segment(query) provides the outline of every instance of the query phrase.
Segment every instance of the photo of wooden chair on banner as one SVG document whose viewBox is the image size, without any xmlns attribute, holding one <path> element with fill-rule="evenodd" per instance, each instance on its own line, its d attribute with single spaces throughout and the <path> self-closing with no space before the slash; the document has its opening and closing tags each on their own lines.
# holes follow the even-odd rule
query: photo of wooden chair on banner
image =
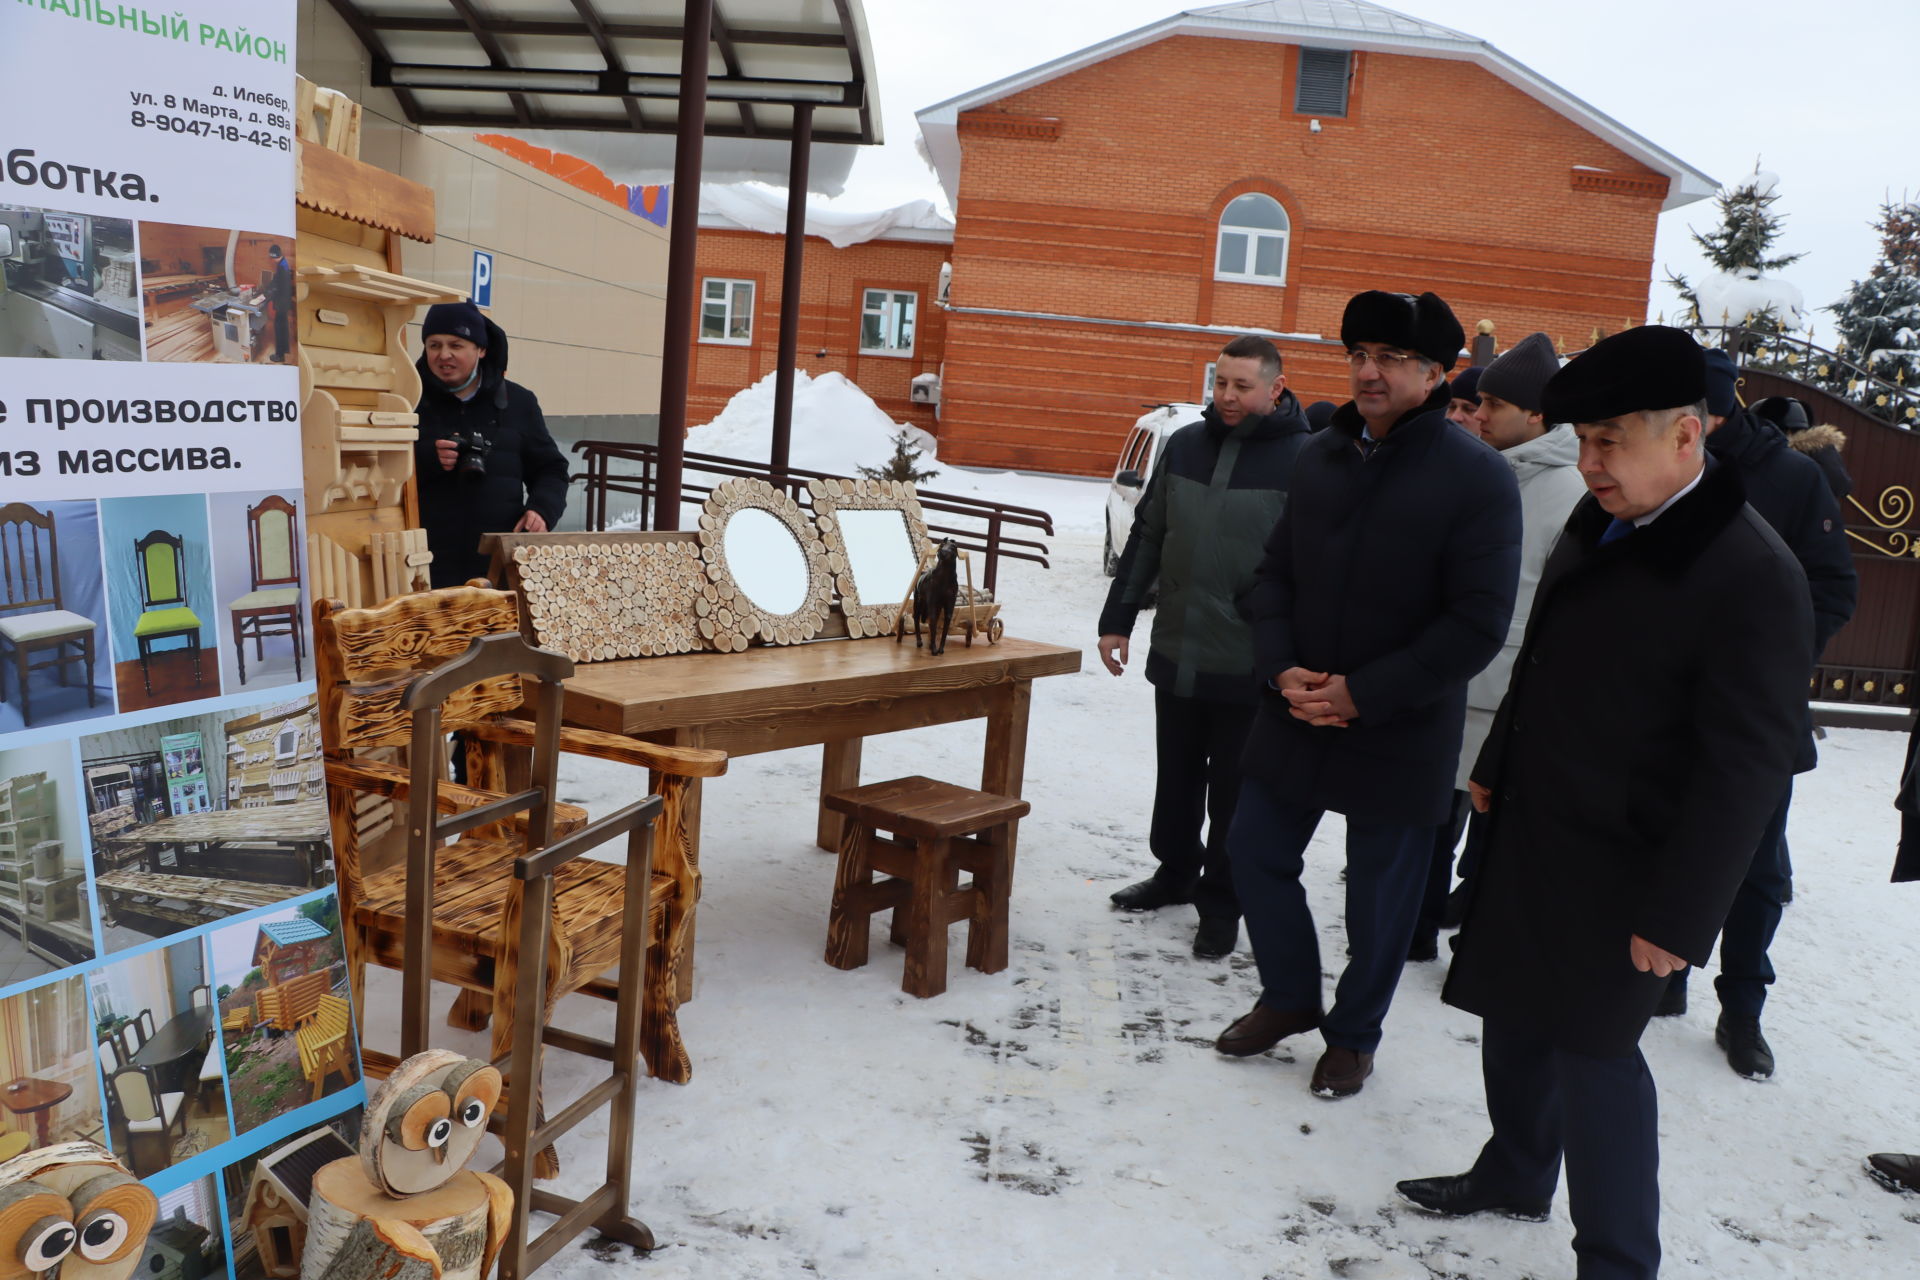
<svg viewBox="0 0 1920 1280">
<path fill-rule="evenodd" d="M 346 609 L 334 600 L 316 604 L 315 654 L 323 707 L 330 809 L 351 992 L 364 1008 L 366 965 L 406 971 L 409 956 L 430 958 L 430 978 L 463 988 L 448 1022 L 477 1031 L 491 1020 L 495 1057 L 511 1048 L 515 1021 L 511 978 L 525 964 L 501 905 L 515 895 L 514 861 L 585 825 L 585 813 L 556 802 L 538 816 L 551 830 L 512 815 L 529 807 L 526 793 L 505 795 L 507 749 L 533 748 L 534 778 L 548 777 L 547 794 L 560 750 L 649 768 L 649 789 L 663 798 L 649 890 L 638 934 L 649 949 L 643 985 L 636 970 L 611 971 L 620 959 L 621 915 L 628 896 L 621 867 L 592 860 L 570 863 L 557 872 L 550 921 L 555 942 L 550 964 L 552 998 L 575 990 L 617 1002 L 641 985 L 639 1044 L 651 1075 L 678 1083 L 690 1078 L 691 1065 L 678 1030 L 677 972 L 699 888 L 697 870 L 689 857 L 686 794 L 692 779 L 723 774 L 727 758 L 719 750 L 663 746 L 559 725 L 560 682 L 572 664 L 558 655 L 543 655 L 567 666 L 538 686 L 543 719 L 534 723 L 514 718 L 525 697 L 520 671 L 472 675 L 430 712 L 436 728 L 421 740 L 409 682 L 466 653 L 480 637 L 514 636 L 520 646 L 514 594 L 472 586 L 401 596 L 378 609 Z M 440 837 L 460 837 L 428 851 L 428 871 L 417 874 L 407 863 L 379 869 L 368 866 L 360 840 L 359 805 L 368 796 L 408 805 L 408 833 L 421 832 L 429 815 L 456 815 Z M 431 875 L 433 893 L 431 941 L 408 947 L 405 927 L 409 891 Z M 466 743 L 469 786 L 446 782 L 441 742 L 458 732 Z M 369 752 L 427 741 L 410 768 L 366 758 Z M 370 1076 L 383 1076 L 397 1059 L 363 1044 L 362 1059 Z"/>
</svg>

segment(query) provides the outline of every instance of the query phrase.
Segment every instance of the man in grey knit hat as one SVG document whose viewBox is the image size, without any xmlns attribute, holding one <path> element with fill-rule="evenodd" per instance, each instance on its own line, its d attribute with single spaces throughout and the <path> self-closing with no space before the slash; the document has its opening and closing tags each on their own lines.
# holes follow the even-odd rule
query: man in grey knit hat
<svg viewBox="0 0 1920 1280">
<path fill-rule="evenodd" d="M 1477 383 L 1478 407 L 1465 425 L 1501 454 L 1512 470 L 1520 493 L 1523 527 L 1519 581 L 1512 620 L 1501 652 L 1468 686 L 1464 740 L 1456 780 L 1456 819 L 1466 816 L 1466 782 L 1509 682 L 1547 556 L 1574 505 L 1587 489 L 1577 470 L 1578 444 L 1570 427 L 1547 425 L 1540 412 L 1545 385 L 1561 365 L 1550 338 L 1538 331 L 1527 336 L 1485 368 Z M 1461 826 L 1458 819 L 1438 828 L 1420 922 L 1409 949 L 1410 960 L 1437 958 L 1437 933 L 1447 916 L 1447 899 Z M 1463 907 L 1466 879 L 1472 875 L 1486 820 L 1476 813 L 1472 818 L 1461 866 Z"/>
</svg>

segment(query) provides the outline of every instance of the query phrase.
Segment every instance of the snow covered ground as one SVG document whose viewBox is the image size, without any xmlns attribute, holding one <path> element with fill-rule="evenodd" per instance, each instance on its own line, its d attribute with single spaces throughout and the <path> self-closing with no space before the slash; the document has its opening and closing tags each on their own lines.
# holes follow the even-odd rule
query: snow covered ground
<svg viewBox="0 0 1920 1280">
<path fill-rule="evenodd" d="M 1170 1277 L 1520 1280 L 1573 1275 L 1564 1191 L 1548 1224 L 1425 1218 L 1393 1198 L 1396 1179 L 1466 1169 L 1485 1134 L 1474 1019 L 1439 1004 L 1444 962 L 1409 966 L 1387 1025 L 1376 1074 L 1357 1098 L 1332 1103 L 1309 1096 L 1306 1081 L 1322 1044 L 1309 1034 L 1251 1061 L 1217 1056 L 1211 1040 L 1256 999 L 1257 979 L 1245 947 L 1225 963 L 1192 958 L 1190 908 L 1137 917 L 1110 911 L 1107 893 L 1150 870 L 1143 839 L 1152 780 L 1150 689 L 1136 668 L 1117 681 L 1100 670 L 1090 642 L 1107 581 L 1099 572 L 1099 485 L 1018 476 L 1024 495 L 1055 512 L 1054 568 L 1008 563 L 1000 580 L 1010 634 L 1088 648 L 1082 672 L 1035 683 L 1009 970 L 989 978 L 961 967 L 957 936 L 947 994 L 924 1002 L 901 994 L 899 953 L 877 937 L 868 967 L 843 973 L 822 962 L 834 858 L 813 846 L 817 750 L 741 758 L 706 790 L 696 996 L 680 1013 L 695 1072 L 689 1085 L 642 1084 L 634 1207 L 663 1245 L 644 1259 L 624 1247 L 575 1245 L 547 1267 L 556 1280 L 617 1272 L 660 1278 Z M 1791 827 L 1797 889 L 1774 951 L 1781 976 L 1765 1021 L 1781 1070 L 1765 1084 L 1736 1079 L 1714 1046 L 1711 973 L 1695 979 L 1693 1012 L 1650 1029 L 1643 1043 L 1661 1091 L 1666 1277 L 1913 1277 L 1920 1254 L 1920 1198 L 1889 1195 L 1860 1172 L 1868 1151 L 1920 1149 L 1917 887 L 1886 884 L 1898 828 L 1890 799 L 1905 740 L 1893 733 L 1842 730 L 1826 738 L 1820 770 L 1799 782 Z M 967 783 L 978 775 L 979 723 L 895 734 L 866 744 L 866 780 L 919 772 Z M 1309 853 L 1308 884 L 1327 958 L 1340 957 L 1341 822 L 1330 816 Z M 569 759 L 563 793 L 598 815 L 636 795 L 645 778 L 618 766 Z M 562 1192 L 590 1189 L 604 1132 L 585 1127 L 563 1145 Z M 576 1094 L 588 1071 L 555 1054 L 549 1108 Z M 606 1005 L 579 997 L 562 1006 L 563 1025 L 611 1025 Z"/>
</svg>

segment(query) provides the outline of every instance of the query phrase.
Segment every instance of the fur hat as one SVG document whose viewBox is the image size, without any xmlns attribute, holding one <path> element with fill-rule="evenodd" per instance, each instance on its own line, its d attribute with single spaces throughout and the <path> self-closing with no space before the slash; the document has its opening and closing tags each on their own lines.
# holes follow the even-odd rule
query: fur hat
<svg viewBox="0 0 1920 1280">
<path fill-rule="evenodd" d="M 1341 342 L 1351 351 L 1359 342 L 1377 342 L 1420 354 L 1449 372 L 1458 358 L 1464 338 L 1463 330 L 1447 303 L 1431 291 L 1417 296 L 1371 289 L 1351 297 L 1344 311 L 1340 330 Z"/>
<path fill-rule="evenodd" d="M 1721 349 L 1705 351 L 1706 377 L 1705 399 L 1710 413 L 1723 418 L 1733 415 L 1739 404 L 1737 395 L 1738 371 L 1731 358 Z"/>
<path fill-rule="evenodd" d="M 487 321 L 476 305 L 470 302 L 437 303 L 429 308 L 422 325 L 422 342 L 436 334 L 454 336 L 484 347 L 488 346 Z"/>
<path fill-rule="evenodd" d="M 1479 400 L 1478 386 L 1485 371 L 1481 366 L 1471 366 L 1450 379 L 1450 398 L 1469 400 L 1478 406 Z"/>
<path fill-rule="evenodd" d="M 1593 423 L 1632 413 L 1677 408 L 1696 404 L 1707 397 L 1706 354 L 1691 335 L 1680 329 L 1648 324 L 1609 336 L 1575 357 L 1549 379 L 1542 394 L 1541 413 L 1552 423 Z"/>
<path fill-rule="evenodd" d="M 1541 411 L 1543 394 L 1548 382 L 1560 369 L 1560 361 L 1551 339 L 1542 331 L 1528 335 L 1491 363 L 1480 378 L 1480 390 L 1530 413 Z"/>
</svg>

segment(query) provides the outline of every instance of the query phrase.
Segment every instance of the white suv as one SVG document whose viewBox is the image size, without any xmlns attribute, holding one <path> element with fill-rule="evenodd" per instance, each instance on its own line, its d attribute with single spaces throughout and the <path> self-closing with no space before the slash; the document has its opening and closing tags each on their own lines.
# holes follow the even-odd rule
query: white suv
<svg viewBox="0 0 1920 1280">
<path fill-rule="evenodd" d="M 1102 567 L 1109 577 L 1116 573 L 1120 556 L 1133 522 L 1136 507 L 1153 470 L 1159 463 L 1165 438 L 1180 427 L 1199 420 L 1203 412 L 1203 406 L 1189 403 L 1159 405 L 1140 417 L 1129 434 L 1116 465 L 1106 503 L 1106 534 Z"/>
</svg>

